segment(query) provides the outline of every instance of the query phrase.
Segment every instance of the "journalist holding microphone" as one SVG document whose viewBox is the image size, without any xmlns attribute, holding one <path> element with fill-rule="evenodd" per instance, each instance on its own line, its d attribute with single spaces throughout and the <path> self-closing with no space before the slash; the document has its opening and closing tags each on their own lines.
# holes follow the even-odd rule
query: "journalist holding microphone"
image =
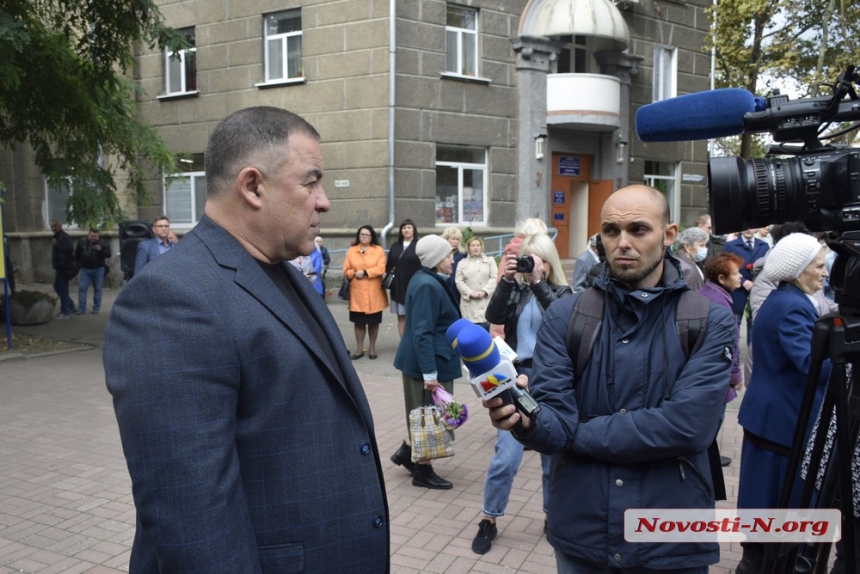
<svg viewBox="0 0 860 574">
<path fill-rule="evenodd" d="M 661 192 L 643 185 L 633 185 L 614 192 L 602 206 L 600 232 L 608 264 L 590 289 L 555 302 L 546 311 L 537 336 L 532 367 L 531 394 L 542 407 L 531 420 L 497 397 L 484 402 L 497 429 L 512 430 L 518 442 L 552 458 L 547 538 L 555 550 L 558 572 L 566 574 L 628 571 L 682 574 L 704 574 L 720 560 L 718 543 L 639 543 L 625 540 L 624 510 L 634 508 L 712 508 L 716 505 L 708 451 L 716 436 L 732 366 L 734 319 L 729 311 L 688 290 L 676 259 L 666 255 L 666 248 L 674 243 L 679 229 L 669 221 L 669 207 Z M 590 311 L 599 318 L 587 361 L 580 372 L 577 352 L 569 350 L 568 329 L 572 317 L 581 318 L 587 311 L 576 306 L 584 297 L 592 303 Z M 704 308 L 706 327 L 694 338 L 697 346 L 685 349 L 675 325 L 686 300 Z"/>
</svg>

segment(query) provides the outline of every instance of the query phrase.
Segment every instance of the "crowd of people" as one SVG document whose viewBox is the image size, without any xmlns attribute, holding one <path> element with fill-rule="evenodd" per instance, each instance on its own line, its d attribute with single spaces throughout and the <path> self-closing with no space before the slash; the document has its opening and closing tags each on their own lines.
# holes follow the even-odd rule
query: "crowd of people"
<svg viewBox="0 0 860 574">
<path fill-rule="evenodd" d="M 824 292 L 829 257 L 823 240 L 798 223 L 741 231 L 719 249 L 707 214 L 682 231 L 671 219 L 665 196 L 648 185 L 631 185 L 612 193 L 601 208 L 599 225 L 568 278 L 546 224 L 536 217 L 520 221 L 498 258 L 486 253 L 482 238 L 456 226 L 421 236 L 414 220 L 404 219 L 387 254 L 373 225 L 360 225 L 343 257 L 342 274 L 349 285 L 348 310 L 356 347 L 348 349 L 326 305 L 325 278 L 333 259 L 319 234 L 321 216 L 331 207 L 321 185 L 323 163 L 317 130 L 298 115 L 260 106 L 236 112 L 219 124 L 209 142 L 205 216 L 178 244 L 171 236 L 167 216 L 153 222 L 153 239 L 139 243 L 134 277 L 116 298 L 105 339 L 104 364 L 132 482 L 138 523 L 130 561 L 131 571 L 239 571 L 249 563 L 259 572 L 306 571 L 388 572 L 390 520 L 382 471 L 384 460 L 354 361 L 379 358 L 378 337 L 386 309 L 395 318 L 400 337 L 392 365 L 401 372 L 406 427 L 402 443 L 388 459 L 410 474 L 415 487 L 448 491 L 454 484 L 436 473 L 431 460 L 413 458 L 410 412 L 432 404 L 437 388 L 452 395 L 464 369 L 446 334 L 460 317 L 501 339 L 515 354 L 516 385 L 528 390 L 540 408 L 527 414 L 497 397 L 483 402 L 497 438 L 484 478 L 482 513 L 471 549 L 478 554 L 491 552 L 526 448 L 540 453 L 546 534 L 560 573 L 625 572 L 704 573 L 720 559 L 717 543 L 636 543 L 624 538 L 624 510 L 638 508 L 711 509 L 724 493 L 721 467 L 733 463 L 715 448 L 728 403 L 745 392 L 737 423 L 744 429 L 737 508 L 777 507 L 811 364 L 810 344 L 816 319 L 839 308 Z M 60 319 L 86 312 L 90 285 L 94 291 L 92 313 L 98 313 L 111 245 L 93 228 L 74 245 L 58 221 L 52 223 L 55 288 L 61 299 Z M 761 544 L 747 543 L 737 572 L 761 572 L 765 553 Z M 820 373 L 813 411 L 819 410 L 831 368 L 826 361 Z M 68 280 L 80 274 L 77 307 L 68 294 Z M 166 339 L 177 343 L 159 355 L 150 350 Z M 844 560 L 839 548 L 835 573 Z"/>
</svg>

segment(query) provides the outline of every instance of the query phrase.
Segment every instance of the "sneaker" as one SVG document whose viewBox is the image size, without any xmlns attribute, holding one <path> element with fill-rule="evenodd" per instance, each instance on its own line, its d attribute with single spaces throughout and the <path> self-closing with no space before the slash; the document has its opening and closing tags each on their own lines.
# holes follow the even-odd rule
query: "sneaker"
<svg viewBox="0 0 860 574">
<path fill-rule="evenodd" d="M 99 314 L 100 312 L 100 310 L 99 309 L 95 309 L 90 312 L 95 315 L 95 314 Z"/>
<path fill-rule="evenodd" d="M 85 310 L 79 309 L 74 313 L 77 315 L 83 315 L 87 312 Z"/>
<path fill-rule="evenodd" d="M 53 317 L 53 319 L 58 320 L 64 320 L 69 318 L 69 315 L 64 313 L 60 313 Z"/>
<path fill-rule="evenodd" d="M 491 549 L 492 543 L 498 535 L 496 524 L 487 519 L 482 519 L 479 524 L 479 531 L 472 544 L 472 548 L 473 552 L 483 555 Z"/>
</svg>

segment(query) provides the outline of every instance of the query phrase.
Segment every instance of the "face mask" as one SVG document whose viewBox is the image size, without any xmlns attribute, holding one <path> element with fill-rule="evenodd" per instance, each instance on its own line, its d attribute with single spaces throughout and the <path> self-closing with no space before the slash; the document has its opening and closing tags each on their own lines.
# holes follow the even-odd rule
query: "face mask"
<svg viewBox="0 0 860 574">
<path fill-rule="evenodd" d="M 699 262 L 703 261 L 707 256 L 708 251 L 707 247 L 701 247 L 697 249 L 697 253 L 693 256 L 694 261 Z"/>
</svg>

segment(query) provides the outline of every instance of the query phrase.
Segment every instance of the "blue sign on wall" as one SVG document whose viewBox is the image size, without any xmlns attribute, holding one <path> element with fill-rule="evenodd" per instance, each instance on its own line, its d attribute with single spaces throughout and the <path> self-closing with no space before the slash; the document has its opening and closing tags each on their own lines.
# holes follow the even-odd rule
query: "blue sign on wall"
<svg viewBox="0 0 860 574">
<path fill-rule="evenodd" d="M 559 175 L 566 176 L 572 176 L 579 177 L 581 174 L 581 162 L 579 156 L 559 156 Z"/>
<path fill-rule="evenodd" d="M 565 219 L 565 214 L 563 213 L 554 213 L 553 216 L 553 220 L 556 221 L 562 221 L 562 223 Z"/>
<path fill-rule="evenodd" d="M 565 205 L 565 195 L 563 190 L 553 190 L 553 205 Z"/>
</svg>

